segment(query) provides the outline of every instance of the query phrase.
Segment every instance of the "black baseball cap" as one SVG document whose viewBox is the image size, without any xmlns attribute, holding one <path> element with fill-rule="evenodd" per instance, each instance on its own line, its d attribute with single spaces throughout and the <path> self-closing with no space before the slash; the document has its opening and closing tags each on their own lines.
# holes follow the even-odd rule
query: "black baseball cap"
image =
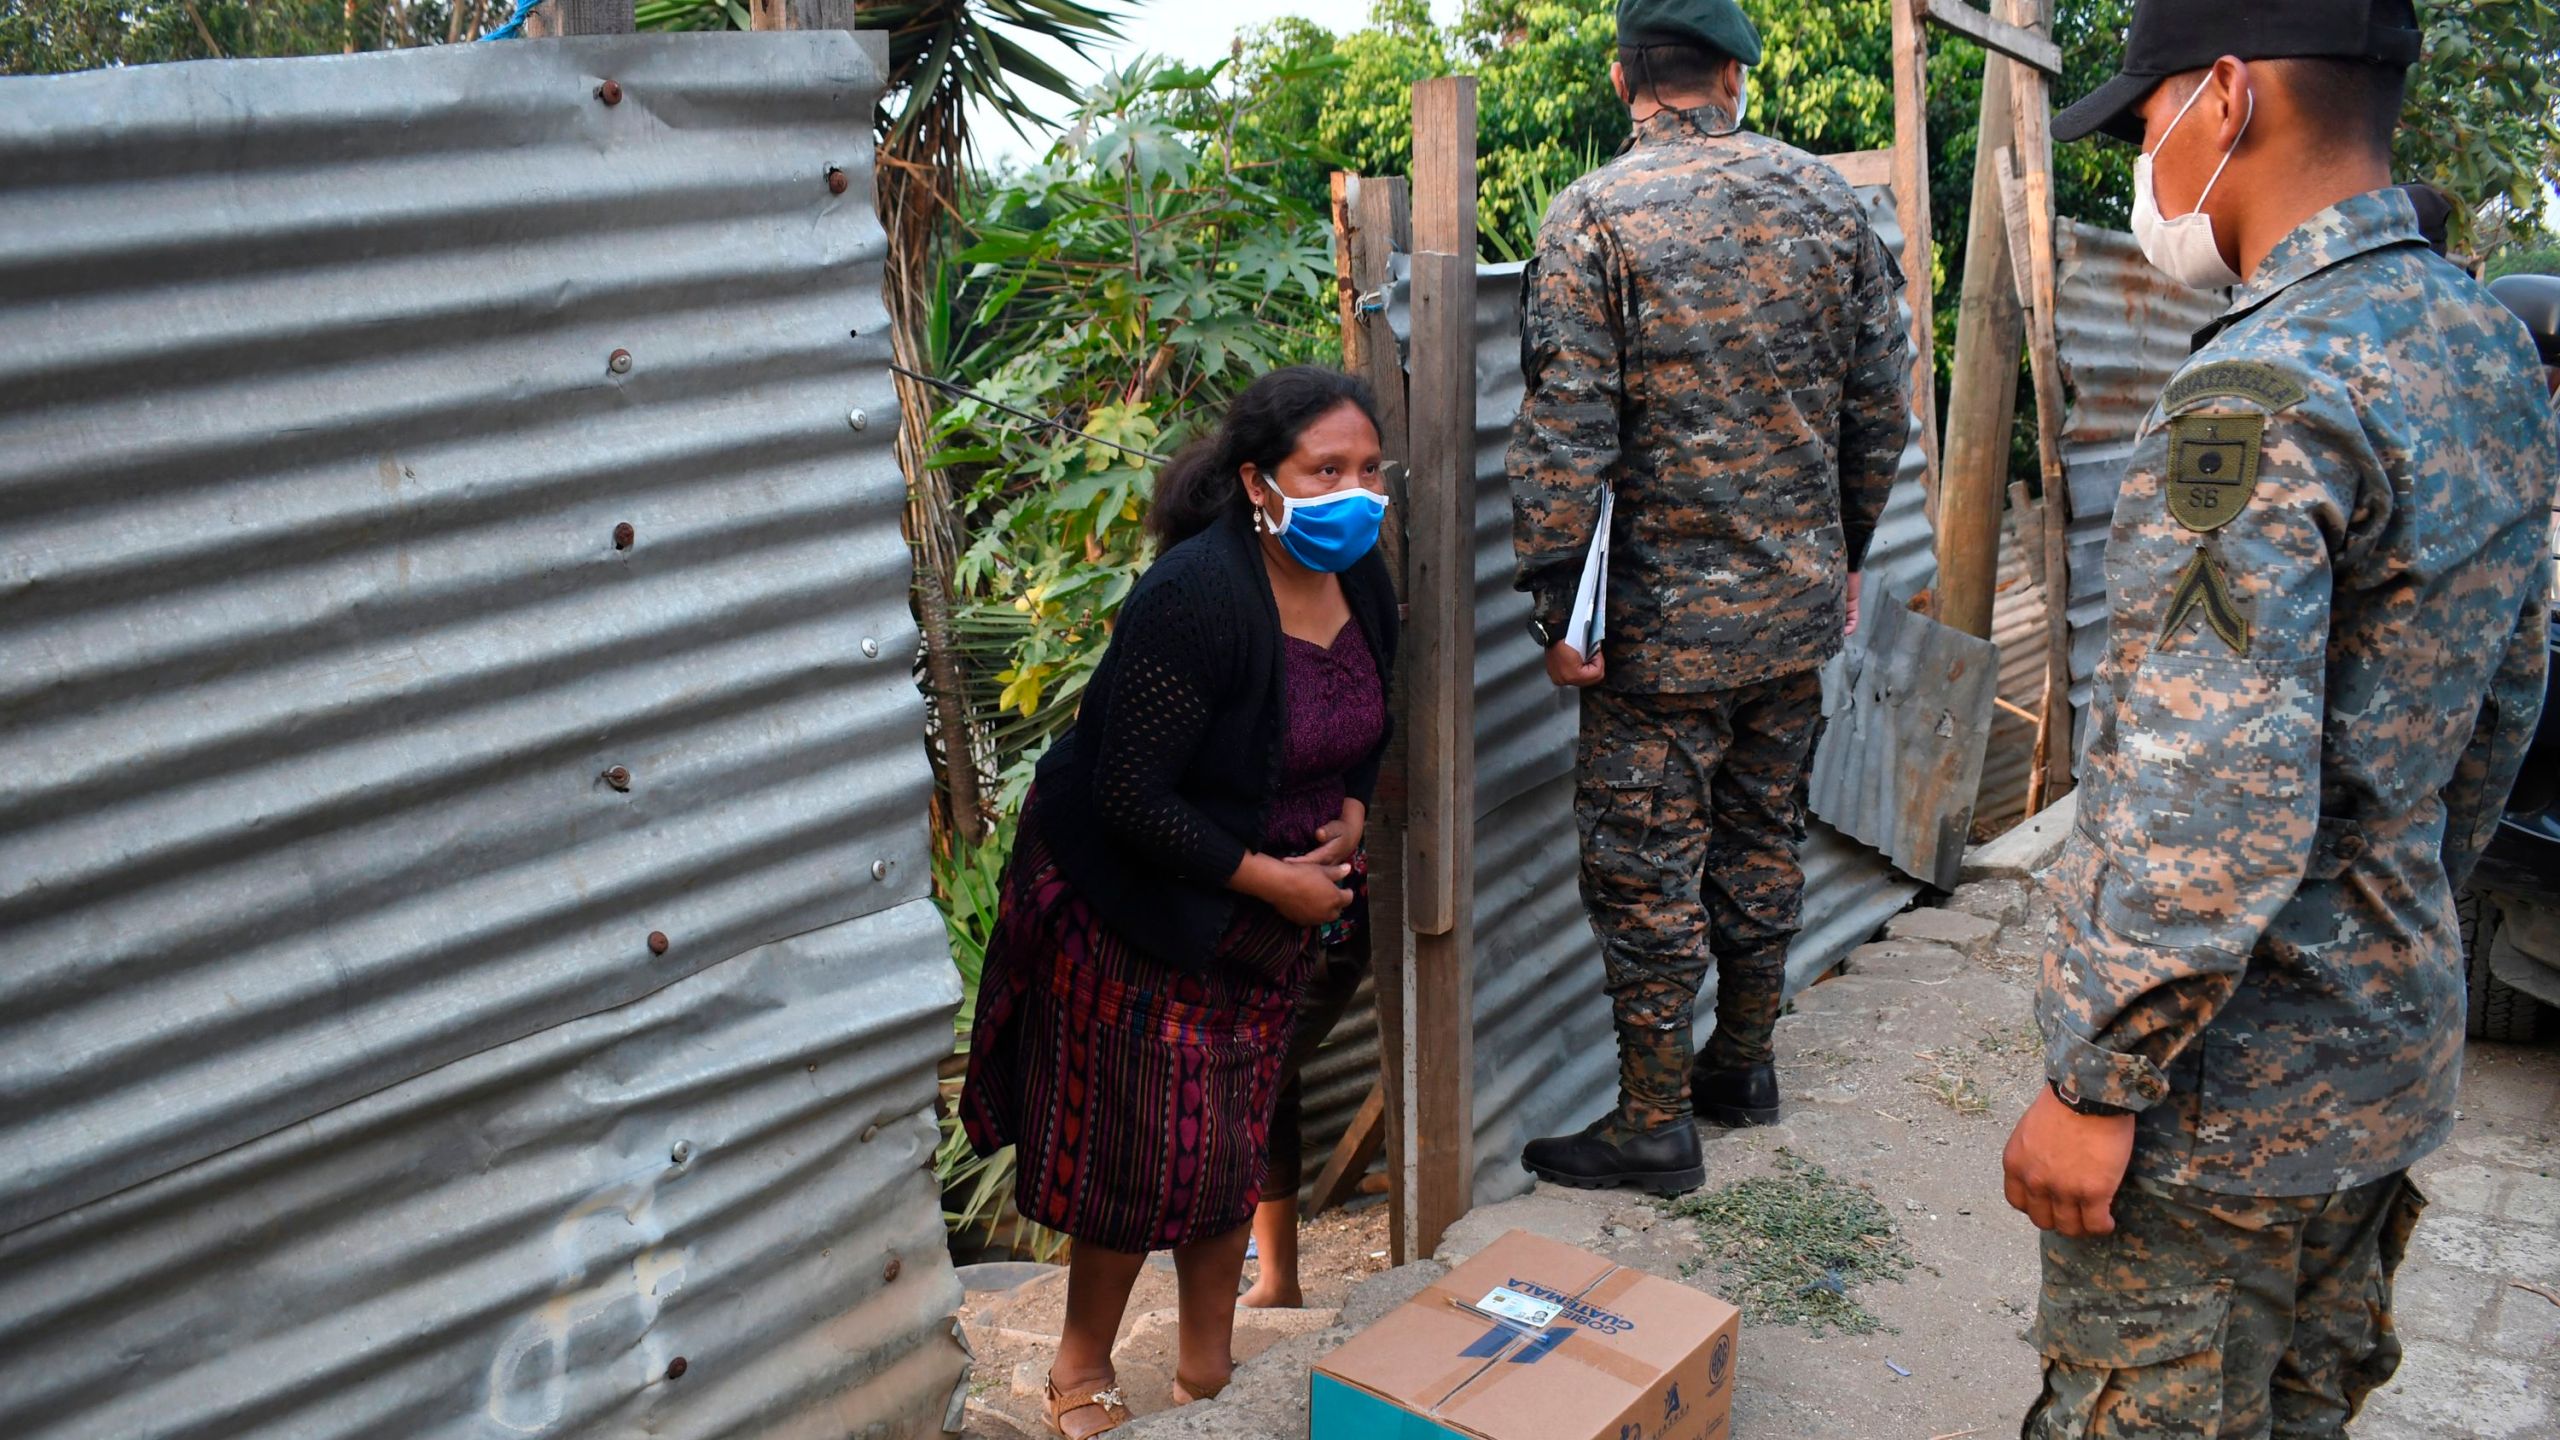
<svg viewBox="0 0 2560 1440">
<path fill-rule="evenodd" d="M 2491 294 L 2527 324 L 2545 366 L 2560 366 L 2560 276 L 2533 274 L 2513 274 L 2491 282 L 2488 287 Z"/>
<path fill-rule="evenodd" d="M 2099 132 L 2139 145 L 2144 127 L 2136 109 L 2165 78 L 2208 67 L 2226 54 L 2246 60 L 2318 57 L 2410 66 L 2420 57 L 2422 38 L 2412 0 L 2137 0 L 2118 74 L 2054 117 L 2053 138 L 2069 142 Z"/>
</svg>

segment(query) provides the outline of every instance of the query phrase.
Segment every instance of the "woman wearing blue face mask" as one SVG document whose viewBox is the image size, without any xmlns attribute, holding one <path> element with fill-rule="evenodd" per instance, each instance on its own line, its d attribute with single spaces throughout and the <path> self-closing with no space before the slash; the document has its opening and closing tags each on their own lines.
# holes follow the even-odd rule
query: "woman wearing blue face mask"
<svg viewBox="0 0 2560 1440">
<path fill-rule="evenodd" d="M 1130 1413 L 1112 1370 L 1111 1344 L 1147 1251 L 1172 1249 L 1180 1281 L 1176 1402 L 1213 1394 L 1226 1383 L 1242 1255 L 1266 1175 L 1268 1134 L 1300 991 L 1318 963 L 1322 931 L 1350 909 L 1366 809 L 1388 728 L 1387 687 L 1397 636 L 1397 599 L 1375 546 L 1386 508 L 1377 422 L 1367 388 L 1339 372 L 1298 366 L 1264 375 L 1235 400 L 1219 430 L 1187 447 L 1160 473 L 1149 523 L 1161 552 L 1125 602 L 1071 728 L 1042 759 L 1006 879 L 997 930 L 987 955 L 961 1113 L 979 1152 L 1017 1145 L 1017 1204 L 1024 1216 L 1074 1237 L 1065 1326 L 1048 1388 L 1051 1426 L 1073 1440 L 1115 1429 Z"/>
</svg>

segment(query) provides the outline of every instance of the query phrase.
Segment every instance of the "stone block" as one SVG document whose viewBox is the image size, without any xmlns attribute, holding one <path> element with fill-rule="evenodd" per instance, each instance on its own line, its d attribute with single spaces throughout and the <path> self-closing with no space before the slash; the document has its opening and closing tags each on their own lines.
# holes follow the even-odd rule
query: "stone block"
<svg viewBox="0 0 2560 1440">
<path fill-rule="evenodd" d="M 1909 941 L 1947 946 L 1977 960 L 1990 956 L 2002 929 L 1999 921 L 1959 910 L 1931 908 L 1906 911 L 1888 921 L 1883 932 L 1887 941 Z"/>
</svg>

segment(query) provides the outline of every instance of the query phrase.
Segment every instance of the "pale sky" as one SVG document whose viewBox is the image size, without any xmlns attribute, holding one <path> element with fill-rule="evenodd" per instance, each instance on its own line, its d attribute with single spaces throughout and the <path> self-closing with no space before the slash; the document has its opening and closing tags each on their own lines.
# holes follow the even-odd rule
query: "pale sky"
<svg viewBox="0 0 2560 1440">
<path fill-rule="evenodd" d="M 1238 32 L 1283 16 L 1300 15 L 1339 35 L 1365 26 L 1371 0 L 1152 0 L 1148 3 L 1118 5 L 1124 38 L 1104 60 L 1153 53 L 1200 65 L 1226 56 Z M 1037 159 L 1051 141 L 1045 134 L 1019 140 L 1004 120 L 984 111 L 972 115 L 971 129 L 983 163 Z M 1031 43 L 1080 84 L 1096 74 L 1094 65 L 1068 59 L 1062 49 Z M 1053 119 L 1064 113 L 1065 103 L 1033 89 L 1025 97 Z M 1433 14 L 1444 24 L 1455 22 L 1461 0 L 1432 0 Z"/>
</svg>

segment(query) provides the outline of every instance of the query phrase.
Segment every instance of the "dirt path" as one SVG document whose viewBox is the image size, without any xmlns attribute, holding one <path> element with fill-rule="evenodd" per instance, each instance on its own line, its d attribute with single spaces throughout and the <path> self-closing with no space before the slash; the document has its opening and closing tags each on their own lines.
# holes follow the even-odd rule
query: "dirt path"
<svg viewBox="0 0 2560 1440">
<path fill-rule="evenodd" d="M 1764 1130 L 1707 1133 L 1710 1189 L 1766 1175 L 1804 1186 L 1811 1166 L 1873 1194 L 1914 1262 L 1904 1277 L 1850 1288 L 1878 1326 L 1866 1335 L 1777 1323 L 1745 1325 L 1734 1432 L 1742 1440 L 1932 1440 L 2011 1436 L 2037 1385 L 2038 1360 L 2024 1340 L 2038 1284 L 2033 1232 L 1999 1195 L 1999 1150 L 2041 1076 L 2030 1006 L 2035 968 L 2051 936 L 2051 915 L 2020 881 L 1991 881 L 1961 889 L 1945 909 L 1900 916 L 1884 940 L 1855 952 L 1841 974 L 1801 995 L 1778 1031 L 1787 1123 Z M 2471 1053 L 2456 1141 L 2418 1171 L 2433 1203 L 2402 1276 L 2401 1329 L 2409 1350 L 2400 1378 L 2377 1398 L 2356 1433 L 2380 1440 L 2523 1440 L 2560 1435 L 2560 1301 L 2560 1216 L 2560 1050 L 2481 1046 Z M 1370 1274 L 1384 1245 L 1375 1215 L 1326 1221 L 1343 1228 L 1308 1265 L 1313 1310 L 1291 1319 L 1247 1318 L 1253 1359 L 1221 1401 L 1167 1413 L 1146 1315 L 1140 1312 L 1122 1374 L 1144 1419 L 1121 1433 L 1133 1439 L 1295 1440 L 1305 1434 L 1304 1385 L 1310 1362 L 1509 1228 L 1536 1230 L 1717 1293 L 1735 1293 L 1735 1246 L 1710 1247 L 1695 1223 L 1645 1199 L 1544 1188 L 1473 1214 L 1451 1233 L 1436 1262 Z M 1014 1386 L 1013 1363 L 1033 1355 L 1056 1300 L 1025 1291 L 971 1320 L 990 1426 Z M 1132 1313 L 1170 1304 L 1169 1276 L 1159 1299 L 1143 1293 Z"/>
</svg>

